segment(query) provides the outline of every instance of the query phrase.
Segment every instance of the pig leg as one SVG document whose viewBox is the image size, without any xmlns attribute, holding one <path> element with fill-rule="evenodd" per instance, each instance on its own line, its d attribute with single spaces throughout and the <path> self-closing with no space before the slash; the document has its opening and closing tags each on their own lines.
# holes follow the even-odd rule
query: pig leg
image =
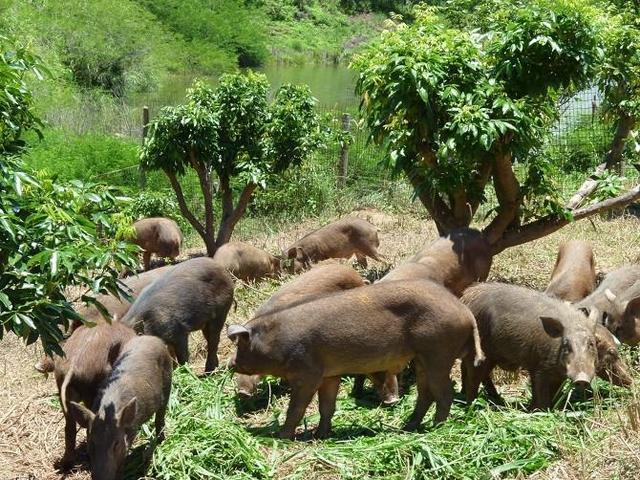
<svg viewBox="0 0 640 480">
<path fill-rule="evenodd" d="M 217 352 L 218 348 L 221 330 L 221 326 L 211 321 L 206 324 L 202 330 L 207 342 L 207 357 L 205 367 L 205 373 L 212 373 L 217 368 L 218 364 Z"/>
<path fill-rule="evenodd" d="M 530 372 L 532 387 L 532 398 L 530 406 L 529 405 L 530 410 L 543 410 L 550 409 L 553 405 L 553 401 L 563 383 L 564 378 L 550 375 L 549 372 L 538 372 Z"/>
<path fill-rule="evenodd" d="M 371 375 L 372 380 L 380 398 L 383 404 L 388 405 L 396 403 L 399 399 L 397 374 L 388 371 L 386 372 L 377 372 Z"/>
<path fill-rule="evenodd" d="M 315 437 L 320 439 L 328 437 L 331 429 L 331 420 L 335 411 L 336 401 L 340 383 L 340 376 L 334 377 L 325 377 L 318 391 L 318 395 L 320 416 L 320 421 L 316 432 Z"/>
<path fill-rule="evenodd" d="M 164 431 L 165 423 L 165 418 L 167 405 L 165 404 L 156 412 L 155 417 L 155 427 L 157 442 L 160 443 L 164 441 L 165 435 Z"/>
<path fill-rule="evenodd" d="M 363 375 L 356 375 L 354 379 L 354 383 L 353 388 L 351 394 L 354 398 L 360 398 L 363 396 L 364 392 L 364 388 L 365 376 Z"/>
<path fill-rule="evenodd" d="M 147 271 L 150 269 L 151 252 L 146 250 L 143 253 L 143 260 L 144 270 Z"/>
<path fill-rule="evenodd" d="M 471 403 L 477 398 L 480 385 L 484 379 L 489 376 L 493 366 L 490 361 L 486 360 L 480 365 L 477 367 L 474 366 L 474 361 L 471 356 L 463 357 L 462 364 L 462 374 L 463 390 L 465 397 L 467 403 Z"/>
<path fill-rule="evenodd" d="M 356 253 L 355 255 L 358 264 L 361 268 L 366 269 L 368 264 L 366 256 L 360 253 Z"/>
<path fill-rule="evenodd" d="M 186 333 L 178 334 L 173 340 L 173 347 L 175 354 L 176 359 L 179 365 L 183 365 L 187 363 L 189 359 L 188 340 L 188 333 L 184 332 Z"/>
<path fill-rule="evenodd" d="M 64 454 L 60 461 L 60 465 L 63 470 L 69 469 L 73 465 L 75 457 L 75 453 L 77 429 L 76 422 L 69 413 L 65 417 L 65 449 Z"/>
<path fill-rule="evenodd" d="M 416 381 L 418 396 L 414 410 L 408 421 L 403 428 L 405 431 L 412 431 L 418 428 L 427 411 L 433 402 L 434 399 L 430 391 L 427 378 L 427 371 L 422 360 L 416 359 L 415 363 L 416 377 Z"/>
<path fill-rule="evenodd" d="M 436 403 L 436 411 L 434 419 L 434 426 L 439 424 L 445 421 L 449 414 L 453 399 L 453 390 L 451 382 L 450 374 L 453 361 L 448 369 L 445 365 L 437 365 L 429 364 L 427 367 L 427 380 L 430 392 Z"/>
<path fill-rule="evenodd" d="M 291 381 L 291 395 L 285 422 L 279 436 L 284 439 L 295 439 L 295 429 L 302 419 L 309 404 L 322 383 L 322 376 L 310 379 L 309 378 L 297 379 Z"/>
</svg>

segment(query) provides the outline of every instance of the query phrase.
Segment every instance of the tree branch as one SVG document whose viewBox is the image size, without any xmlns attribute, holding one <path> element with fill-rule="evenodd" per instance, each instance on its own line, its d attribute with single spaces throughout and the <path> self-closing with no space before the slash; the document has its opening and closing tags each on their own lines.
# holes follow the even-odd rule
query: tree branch
<svg viewBox="0 0 640 480">
<path fill-rule="evenodd" d="M 500 239 L 508 227 L 517 219 L 519 207 L 521 203 L 520 186 L 513 170 L 512 161 L 512 156 L 506 145 L 502 145 L 499 151 L 494 158 L 492 171 L 494 186 L 499 205 L 498 212 L 496 216 L 488 226 L 484 230 L 484 234 L 490 244 L 494 243 Z"/>
<path fill-rule="evenodd" d="M 548 216 L 535 221 L 505 233 L 504 236 L 492 245 L 492 250 L 494 255 L 508 248 L 525 243 L 543 237 L 556 231 L 570 223 L 570 220 L 564 217 Z M 573 211 L 573 220 L 576 221 L 606 211 L 616 208 L 623 207 L 640 198 L 640 185 L 637 185 L 627 192 L 619 196 L 599 202 L 595 204 Z"/>
<path fill-rule="evenodd" d="M 235 227 L 238 222 L 245 212 L 251 197 L 258 185 L 254 183 L 249 183 L 244 188 L 239 197 L 235 208 L 231 211 L 225 214 L 223 221 L 221 221 L 216 242 L 218 248 L 229 241 Z"/>
<path fill-rule="evenodd" d="M 601 176 L 605 171 L 620 163 L 624 146 L 629 135 L 635 124 L 635 118 L 625 115 L 621 115 L 617 123 L 616 130 L 611 147 L 605 156 L 603 163 L 597 166 L 595 171 L 581 186 L 566 204 L 564 208 L 572 210 L 578 207 L 597 189 L 598 185 L 597 177 Z"/>
<path fill-rule="evenodd" d="M 208 237 L 213 235 L 214 224 L 213 193 L 211 186 L 210 174 L 206 167 L 201 163 L 197 161 L 195 153 L 193 149 L 189 151 L 190 158 L 190 162 L 198 176 L 201 190 L 204 198 L 205 216 L 205 227 L 204 225 L 205 235 Z M 213 253 L 209 252 L 207 253 L 210 255 Z"/>
<path fill-rule="evenodd" d="M 473 187 L 476 194 L 470 202 L 470 207 L 472 215 L 475 215 L 480 205 L 483 194 L 490 177 L 492 173 L 493 163 L 490 158 L 482 158 L 475 180 L 473 182 Z"/>
<path fill-rule="evenodd" d="M 165 168 L 164 172 L 169 179 L 171 185 L 176 195 L 177 201 L 182 214 L 189 222 L 200 236 L 205 240 L 205 231 L 204 226 L 200 223 L 189 209 L 186 203 L 181 186 L 175 174 Z"/>
</svg>

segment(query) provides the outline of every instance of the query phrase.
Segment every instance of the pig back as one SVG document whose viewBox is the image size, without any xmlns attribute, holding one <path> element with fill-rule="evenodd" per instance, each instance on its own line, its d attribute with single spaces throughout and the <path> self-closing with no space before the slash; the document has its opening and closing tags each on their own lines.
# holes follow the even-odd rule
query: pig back
<svg viewBox="0 0 640 480">
<path fill-rule="evenodd" d="M 248 244 L 241 242 L 230 242 L 220 247 L 216 252 L 213 259 L 225 268 L 231 273 L 242 280 L 247 280 L 259 278 L 274 273 L 274 263 L 277 259 L 272 255 L 265 251 Z"/>
<path fill-rule="evenodd" d="M 579 240 L 572 240 L 563 243 L 560 247 L 550 281 L 545 293 L 565 301 L 574 302 L 580 301 L 592 293 L 595 287 L 596 275 L 592 246 L 587 242 Z"/>
<path fill-rule="evenodd" d="M 134 224 L 134 228 L 136 232 L 135 243 L 145 250 L 151 251 L 163 257 L 174 257 L 178 255 L 183 236 L 176 222 L 170 219 L 161 217 L 155 217 L 138 220 Z"/>
<path fill-rule="evenodd" d="M 352 268 L 345 265 L 333 264 L 329 265 L 316 266 L 283 286 L 266 301 L 255 313 L 256 317 L 298 304 L 348 289 L 364 286 L 365 284 L 361 276 Z"/>
<path fill-rule="evenodd" d="M 608 312 L 611 306 L 605 294 L 605 290 L 609 290 L 617 296 L 621 295 L 624 291 L 630 288 L 636 281 L 640 280 L 640 265 L 626 265 L 608 273 L 595 291 L 578 303 L 577 307 L 583 307 L 590 308 L 595 307 L 601 312 Z"/>
</svg>

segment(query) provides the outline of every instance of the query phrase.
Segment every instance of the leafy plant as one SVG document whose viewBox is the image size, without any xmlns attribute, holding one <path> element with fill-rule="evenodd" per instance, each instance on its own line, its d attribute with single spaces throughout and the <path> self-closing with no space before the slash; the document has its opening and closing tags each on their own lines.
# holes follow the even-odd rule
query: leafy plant
<svg viewBox="0 0 640 480">
<path fill-rule="evenodd" d="M 218 247 L 229 241 L 234 228 L 244 213 L 253 193 L 258 187 L 267 188 L 269 176 L 281 174 L 291 166 L 300 164 L 319 144 L 318 124 L 314 108 L 315 102 L 307 87 L 284 85 L 277 92 L 272 103 L 268 102 L 269 86 L 265 75 L 250 73 L 223 76 L 217 89 L 213 91 L 202 82 L 197 82 L 188 90 L 185 104 L 174 107 L 165 107 L 151 125 L 150 132 L 141 151 L 141 163 L 147 170 L 161 170 L 166 174 L 175 192 L 182 213 L 205 242 L 208 255 L 212 256 Z M 189 168 L 193 169 L 198 177 L 204 202 L 204 221 L 199 220 L 186 204 L 180 179 Z M 213 174 L 218 178 L 216 193 L 221 205 L 222 216 L 215 222 Z M 240 191 L 234 206 L 234 186 L 233 181 Z M 215 223 L 220 224 L 216 235 Z"/>
<path fill-rule="evenodd" d="M 484 29 L 469 31 L 451 27 L 435 7 L 415 7 L 416 22 L 411 25 L 400 23 L 384 32 L 379 42 L 357 57 L 353 64 L 358 73 L 357 90 L 363 97 L 361 108 L 374 141 L 387 147 L 389 153 L 387 164 L 394 172 L 403 172 L 414 187 L 416 195 L 429 212 L 441 233 L 469 225 L 480 205 L 486 201 L 485 190 L 491 181 L 499 205 L 483 232 L 496 252 L 555 231 L 573 218 L 556 195 L 545 195 L 543 202 L 532 200 L 532 195 L 549 191 L 548 169 L 540 161 L 539 151 L 559 115 L 557 99 L 569 96 L 588 85 L 596 71 L 601 57 L 601 23 L 598 10 L 585 0 L 537 0 L 533 2 L 503 2 L 504 11 L 489 18 Z M 523 185 L 513 169 L 515 162 L 527 165 L 531 174 Z M 575 219 L 597 213 L 599 206 L 579 212 Z M 526 219 L 534 219 L 526 225 L 521 222 Z"/>
<path fill-rule="evenodd" d="M 135 247 L 113 240 L 119 227 L 116 214 L 121 209 L 123 200 L 112 188 L 76 182 L 65 185 L 46 177 L 38 178 L 25 171 L 22 161 L 16 155 L 24 144 L 22 136 L 26 131 L 39 128 L 40 122 L 32 109 L 32 95 L 25 82 L 27 73 L 41 71 L 39 59 L 20 46 L 11 50 L 9 40 L 3 39 L 3 49 L 0 55 L 0 115 L 2 130 L 0 156 L 0 336 L 10 331 L 33 344 L 39 337 L 46 352 L 61 352 L 59 342 L 62 338 L 62 329 L 67 328 L 71 319 L 83 320 L 74 310 L 67 296 L 69 287 L 76 289 L 77 300 L 95 302 L 93 296 L 98 293 L 118 292 L 118 272 L 120 267 L 133 267 L 136 263 L 132 253 Z"/>
</svg>

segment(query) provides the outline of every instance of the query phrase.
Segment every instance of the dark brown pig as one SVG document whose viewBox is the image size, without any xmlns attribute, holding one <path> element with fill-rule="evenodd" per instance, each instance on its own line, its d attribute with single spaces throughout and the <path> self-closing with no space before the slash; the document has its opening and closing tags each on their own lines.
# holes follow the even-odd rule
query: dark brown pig
<svg viewBox="0 0 640 480">
<path fill-rule="evenodd" d="M 545 292 L 546 294 L 572 303 L 580 301 L 593 292 L 596 281 L 595 261 L 592 248 L 589 242 L 578 240 L 571 240 L 563 243 L 560 247 L 550 282 Z"/>
<path fill-rule="evenodd" d="M 169 265 L 138 274 L 121 280 L 122 287 L 134 300 L 144 288 L 170 270 L 173 266 Z M 127 298 L 111 295 L 103 294 L 95 297 L 104 307 L 111 316 L 114 321 L 122 318 L 127 312 L 132 304 Z M 86 321 L 97 324 L 106 321 L 98 308 L 94 305 L 82 305 L 77 310 L 78 314 L 82 316 Z M 53 372 L 54 368 L 54 362 L 52 358 L 45 356 L 33 367 L 41 373 Z M 83 324 L 79 321 L 74 321 L 71 326 L 70 333 L 72 333 Z"/>
<path fill-rule="evenodd" d="M 225 269 L 212 259 L 207 257 L 199 257 L 181 263 L 143 290 L 122 320 L 123 323 L 132 327 L 138 332 L 156 336 L 164 340 L 176 356 L 178 363 L 183 364 L 188 361 L 188 337 L 190 332 L 201 329 L 207 342 L 208 353 L 204 373 L 211 373 L 218 366 L 217 351 L 220 333 L 233 300 L 234 285 L 231 276 Z"/>
<path fill-rule="evenodd" d="M 173 260 L 179 255 L 182 242 L 183 236 L 176 222 L 170 219 L 161 217 L 153 217 L 139 220 L 134 223 L 135 235 L 133 242 L 143 249 L 143 261 L 145 270 L 149 270 L 151 256 L 154 252 L 158 257 L 167 257 Z"/>
<path fill-rule="evenodd" d="M 65 453 L 60 462 L 62 468 L 66 469 L 72 465 L 75 457 L 77 423 L 86 428 L 87 426 L 82 417 L 77 416 L 71 408 L 70 402 L 83 402 L 87 405 L 93 405 L 101 384 L 110 374 L 114 363 L 125 343 L 135 337 L 135 332 L 130 328 L 119 323 L 102 324 L 92 328 L 81 326 L 68 338 L 63 347 L 65 357 L 56 357 L 54 362 L 56 382 L 60 397 L 60 401 L 65 419 Z"/>
<path fill-rule="evenodd" d="M 606 380 L 615 385 L 625 387 L 629 387 L 633 381 L 627 366 L 620 356 L 618 349 L 619 342 L 616 338 L 607 328 L 602 325 L 598 324 L 595 331 L 596 345 L 598 353 L 598 357 L 596 365 L 596 372 L 599 377 Z"/>
<path fill-rule="evenodd" d="M 418 427 L 432 402 L 436 401 L 435 423 L 443 422 L 448 415 L 453 397 L 449 372 L 457 358 L 476 352 L 476 361 L 482 357 L 475 321 L 468 309 L 443 287 L 430 281 L 407 281 L 403 282 L 386 282 L 343 291 L 253 319 L 244 326 L 230 325 L 226 334 L 238 347 L 229 365 L 239 373 L 250 375 L 274 375 L 286 379 L 291 387 L 291 398 L 285 423 L 280 433 L 282 438 L 294 438 L 295 430 L 314 394 L 318 391 L 320 418 L 317 436 L 323 437 L 329 434 L 341 376 L 347 374 L 368 374 L 384 371 L 398 373 L 410 360 L 415 359 L 418 396 L 415 410 L 404 428 L 411 431 Z"/>
<path fill-rule="evenodd" d="M 282 287 L 265 302 L 255 313 L 255 317 L 272 313 L 303 303 L 342 291 L 366 285 L 361 276 L 352 268 L 345 265 L 334 264 L 330 265 L 316 266 Z M 392 374 L 386 375 L 382 373 L 371 377 L 384 403 L 388 404 L 397 402 L 398 397 L 398 388 L 396 376 Z M 261 379 L 261 375 L 248 375 L 236 374 L 238 393 L 246 397 L 253 395 Z M 358 395 L 362 390 L 365 376 L 359 376 L 354 387 L 354 394 Z"/>
<path fill-rule="evenodd" d="M 346 217 L 323 227 L 307 235 L 290 246 L 285 252 L 285 257 L 291 264 L 289 268 L 293 273 L 298 273 L 307 268 L 313 263 L 330 258 L 349 258 L 355 254 L 359 264 L 363 267 L 367 266 L 366 256 L 377 260 L 381 260 L 377 250 L 379 243 L 377 228 L 365 220 L 354 217 Z"/>
<path fill-rule="evenodd" d="M 457 296 L 461 296 L 465 289 L 474 282 L 485 281 L 489 273 L 492 262 L 491 247 L 479 231 L 469 228 L 464 228 L 453 231 L 445 236 L 438 238 L 409 259 L 392 270 L 379 281 L 430 279 L 445 286 Z"/>
<path fill-rule="evenodd" d="M 87 446 L 91 467 L 92 480 L 112 480 L 119 478 L 128 451 L 140 427 L 155 414 L 155 430 L 158 441 L 163 441 L 164 434 L 165 415 L 170 394 L 173 363 L 166 346 L 161 340 L 155 337 L 142 335 L 135 337 L 125 344 L 113 367 L 112 371 L 101 387 L 100 394 L 94 401 L 91 409 L 79 402 L 71 402 L 72 410 L 77 417 L 81 417 L 88 427 Z"/>
<path fill-rule="evenodd" d="M 595 365 L 597 354 L 595 336 L 595 314 L 587 323 L 583 314 L 565 302 L 527 288 L 498 283 L 490 283 L 469 287 L 461 299 L 475 315 L 486 360 L 479 366 L 474 366 L 467 359 L 463 360 L 463 387 L 468 401 L 475 399 L 481 382 L 490 380 L 491 371 L 496 366 L 509 370 L 524 369 L 529 373 L 532 385 L 531 409 L 546 409 L 552 407 L 552 401 L 565 379 L 569 378 L 575 385 L 582 388 L 588 385 L 595 374 Z"/>
<path fill-rule="evenodd" d="M 640 265 L 628 265 L 619 268 L 607 274 L 603 280 L 593 293 L 576 304 L 577 308 L 596 309 L 599 313 L 599 323 L 603 324 L 624 343 L 635 345 L 640 341 L 640 324 L 637 325 L 636 319 L 640 316 L 640 283 L 635 283 L 640 281 Z"/>
<path fill-rule="evenodd" d="M 264 277 L 276 275 L 280 272 L 280 259 L 263 250 L 242 242 L 230 242 L 220 247 L 216 252 L 213 258 L 220 264 L 236 277 L 242 280 L 247 281 L 251 280 L 255 281 Z"/>
</svg>

